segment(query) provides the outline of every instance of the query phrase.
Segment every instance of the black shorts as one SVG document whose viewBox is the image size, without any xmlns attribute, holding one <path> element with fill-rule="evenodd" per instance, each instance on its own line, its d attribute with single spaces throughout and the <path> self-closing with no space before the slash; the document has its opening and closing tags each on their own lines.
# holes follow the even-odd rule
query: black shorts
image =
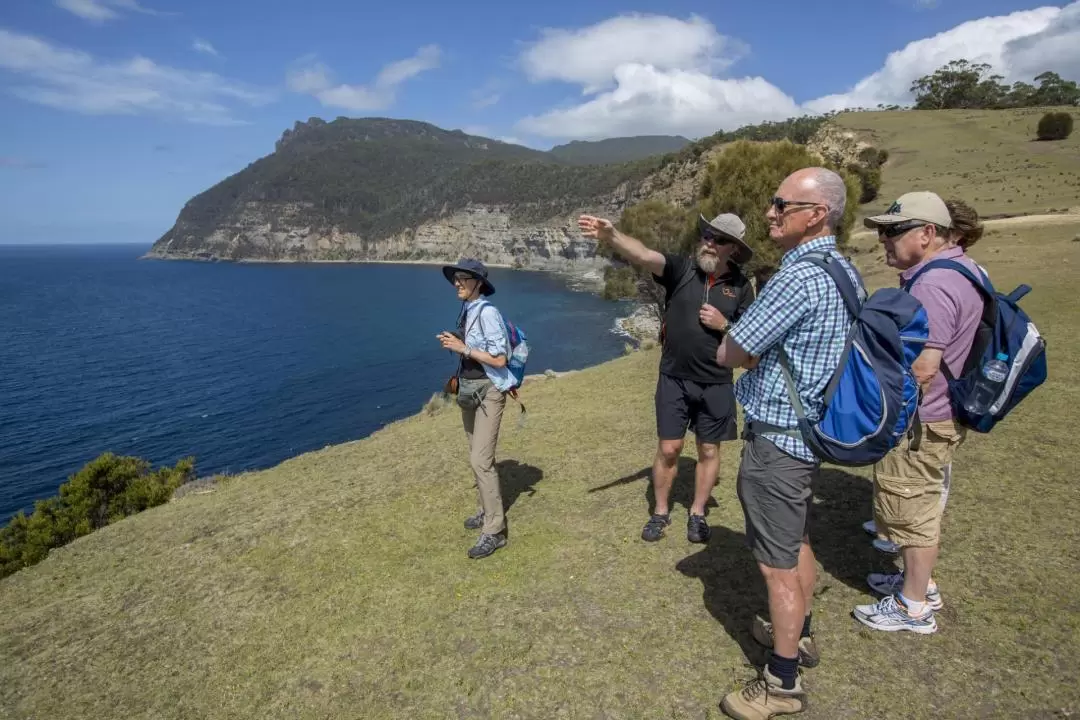
<svg viewBox="0 0 1080 720">
<path fill-rule="evenodd" d="M 734 392 L 732 383 L 713 383 L 703 384 L 670 376 L 660 373 L 656 390 L 655 401 L 658 437 L 662 440 L 682 440 L 688 428 L 693 431 L 699 442 L 713 444 L 723 441 L 736 440 L 738 436 Z"/>
<path fill-rule="evenodd" d="M 791 569 L 797 566 L 803 536 L 809 536 L 809 514 L 813 496 L 812 483 L 817 474 L 817 464 L 798 459 L 784 452 L 769 440 L 760 436 L 747 434 L 737 479 L 737 492 L 745 515 L 746 542 L 756 560 L 768 568 Z"/>
</svg>

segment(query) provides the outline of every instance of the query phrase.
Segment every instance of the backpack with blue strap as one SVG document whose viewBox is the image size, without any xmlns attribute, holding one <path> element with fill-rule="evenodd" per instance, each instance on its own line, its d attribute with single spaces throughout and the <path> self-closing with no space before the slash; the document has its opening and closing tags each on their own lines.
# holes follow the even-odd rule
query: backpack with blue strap
<svg viewBox="0 0 1080 720">
<path fill-rule="evenodd" d="M 529 352 L 529 347 L 525 331 L 500 314 L 503 322 L 510 347 L 507 359 L 507 369 L 515 381 L 507 393 L 520 404 L 523 413 L 525 409 L 518 396 L 517 389 L 523 384 Z M 484 308 L 491 304 L 486 301 L 482 301 L 477 313 L 478 320 Z"/>
<path fill-rule="evenodd" d="M 951 259 L 932 260 L 907 282 L 904 289 L 908 291 L 923 274 L 934 269 L 947 269 L 960 273 L 979 291 L 984 303 L 983 313 L 969 354 L 959 377 L 954 377 L 944 362 L 940 367 L 947 381 L 950 399 L 956 420 L 960 425 L 981 433 L 987 433 L 1028 395 L 1047 379 L 1046 343 L 1033 323 L 1017 303 L 1032 289 L 1027 285 L 1021 285 L 1007 295 L 996 292 L 986 275 L 980 272 L 978 276 L 963 264 Z M 985 413 L 971 414 L 964 405 L 972 394 L 983 365 L 999 355 L 1007 356 L 1008 375 L 999 393 Z"/>
<path fill-rule="evenodd" d="M 853 321 L 838 365 L 824 392 L 824 408 L 821 418 L 814 420 L 808 417 L 796 387 L 789 358 L 780 345 L 780 363 L 788 393 L 798 421 L 798 431 L 788 430 L 781 433 L 801 438 L 819 460 L 839 465 L 855 467 L 873 465 L 896 447 L 910 428 L 916 416 L 920 399 L 919 387 L 911 368 L 928 338 L 928 315 L 919 301 L 899 288 L 880 289 L 863 302 L 864 291 L 854 283 L 842 263 L 829 253 L 811 251 L 797 261 L 811 263 L 825 270 L 835 284 Z M 773 432 L 767 427 L 762 432 Z"/>
</svg>

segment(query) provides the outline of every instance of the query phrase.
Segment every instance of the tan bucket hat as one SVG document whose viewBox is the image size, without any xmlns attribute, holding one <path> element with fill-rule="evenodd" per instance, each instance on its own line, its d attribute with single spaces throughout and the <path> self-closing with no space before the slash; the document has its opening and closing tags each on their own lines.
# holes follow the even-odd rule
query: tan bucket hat
<svg viewBox="0 0 1080 720">
<path fill-rule="evenodd" d="M 699 214 L 699 233 L 703 235 L 707 233 L 720 235 L 737 246 L 737 251 L 731 256 L 731 261 L 739 265 L 745 264 L 751 260 L 754 254 L 752 248 L 744 242 L 746 228 L 744 223 L 737 215 L 726 213 L 717 216 L 711 221 L 707 220 L 703 215 Z"/>
</svg>

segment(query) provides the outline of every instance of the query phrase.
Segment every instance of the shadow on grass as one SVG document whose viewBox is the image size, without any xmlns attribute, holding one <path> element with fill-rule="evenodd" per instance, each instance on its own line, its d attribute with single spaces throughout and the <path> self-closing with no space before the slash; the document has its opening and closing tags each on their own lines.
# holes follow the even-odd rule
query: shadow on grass
<svg viewBox="0 0 1080 720">
<path fill-rule="evenodd" d="M 505 511 L 509 510 L 523 493 L 533 496 L 536 492 L 535 485 L 543 479 L 543 471 L 537 467 L 514 460 L 504 460 L 496 463 L 496 470 L 499 476 L 501 492 Z"/>
<path fill-rule="evenodd" d="M 824 467 L 814 485 L 815 501 L 811 517 L 811 543 L 818 561 L 827 574 L 861 592 L 867 592 L 866 577 L 868 573 L 891 567 L 891 559 L 873 549 L 870 536 L 861 528 L 862 523 L 872 518 L 872 480 L 854 475 L 840 468 Z"/>
<path fill-rule="evenodd" d="M 669 502 L 670 506 L 681 505 L 688 513 L 692 506 L 694 493 L 696 461 L 686 457 L 680 457 L 678 461 L 677 472 L 673 485 Z M 632 474 L 588 490 L 587 493 L 591 494 L 643 480 L 647 481 L 645 496 L 650 516 L 655 510 L 655 492 L 651 481 L 652 467 L 650 466 Z M 710 507 L 717 507 L 719 503 L 711 496 L 706 506 L 706 516 Z"/>
<path fill-rule="evenodd" d="M 750 628 L 756 613 L 768 619 L 767 593 L 757 565 L 745 543 L 746 534 L 723 526 L 713 526 L 710 541 L 704 549 L 678 562 L 675 568 L 685 576 L 699 579 L 703 586 L 703 600 L 705 607 L 739 645 L 748 663 L 758 667 L 767 660 L 767 651 L 753 639 Z M 815 500 L 811 513 L 811 543 L 817 558 L 826 573 L 861 591 L 865 590 L 865 576 L 885 561 L 870 546 L 870 539 L 860 525 L 871 516 L 872 485 L 868 479 L 832 467 L 821 470 L 814 486 Z M 817 596 L 827 591 L 829 586 L 819 584 Z"/>
</svg>

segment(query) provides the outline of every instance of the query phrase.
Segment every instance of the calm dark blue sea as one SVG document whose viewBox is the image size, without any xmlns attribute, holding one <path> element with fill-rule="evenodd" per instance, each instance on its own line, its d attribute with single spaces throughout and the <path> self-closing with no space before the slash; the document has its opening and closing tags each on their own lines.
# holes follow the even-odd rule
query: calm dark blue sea
<svg viewBox="0 0 1080 720">
<path fill-rule="evenodd" d="M 52 495 L 71 473 L 104 451 L 141 456 L 159 465 L 194 454 L 199 475 L 267 467 L 302 452 L 363 437 L 389 422 L 416 413 L 453 370 L 456 363 L 433 339 L 440 330 L 452 329 L 460 306 L 438 267 L 413 265 L 329 265 L 211 264 L 138 260 L 144 249 L 130 246 L 7 247 L 0 247 L 0 524 L 35 500 Z M 569 288 L 558 276 L 495 269 L 491 275 L 498 291 L 491 300 L 530 335 L 529 373 L 583 368 L 618 356 L 625 341 L 612 332 L 614 319 L 626 308 Z"/>
</svg>

